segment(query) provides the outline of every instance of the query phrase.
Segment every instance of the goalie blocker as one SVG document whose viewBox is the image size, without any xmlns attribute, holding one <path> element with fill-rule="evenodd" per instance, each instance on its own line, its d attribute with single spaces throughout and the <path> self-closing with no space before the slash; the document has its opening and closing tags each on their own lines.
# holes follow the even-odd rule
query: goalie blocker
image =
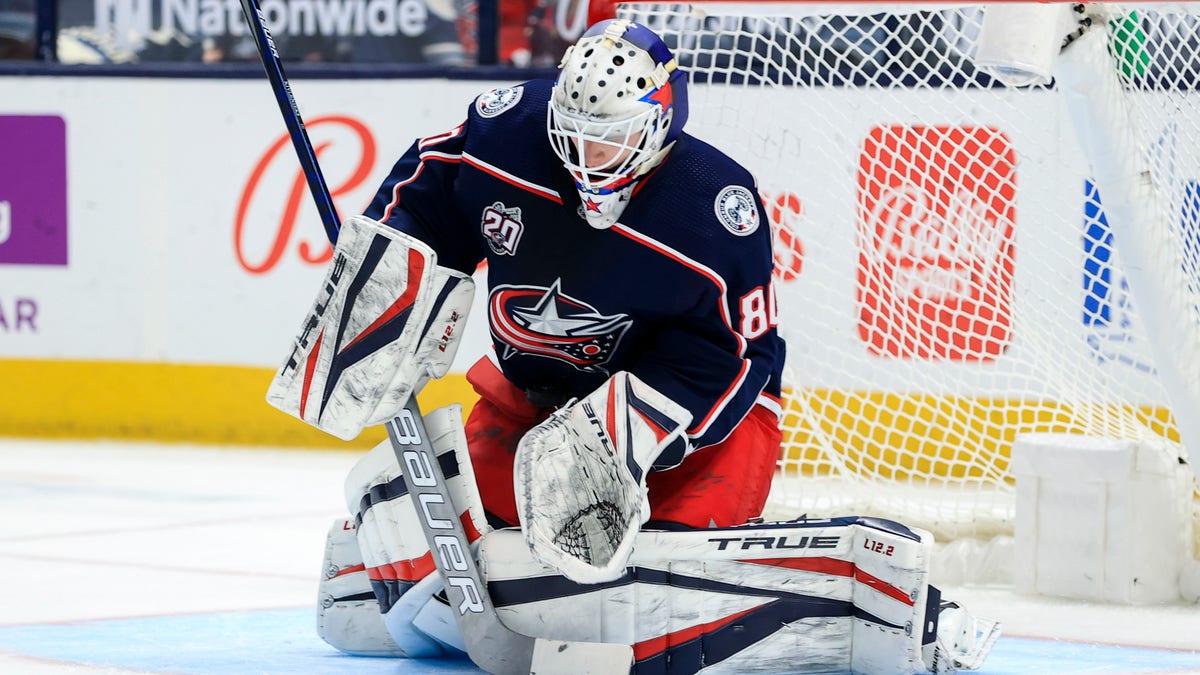
<svg viewBox="0 0 1200 675">
<path fill-rule="evenodd" d="M 285 362 L 270 385 L 266 399 L 271 405 L 343 440 L 352 440 L 367 426 L 381 424 L 395 415 L 430 379 L 443 377 L 453 361 L 474 293 L 471 277 L 438 265 L 435 252 L 423 242 L 364 216 L 352 216 L 343 224 L 326 277 Z"/>
<path fill-rule="evenodd" d="M 954 603 L 944 603 L 927 581 L 931 535 L 886 520 L 858 518 L 761 524 L 699 530 L 637 532 L 631 557 L 613 581 L 580 585 L 533 558 L 519 529 L 489 530 L 483 519 L 457 405 L 424 415 L 430 436 L 471 539 L 479 539 L 478 556 L 486 587 L 504 625 L 522 635 L 560 640 L 626 644 L 634 647 L 636 673 L 670 673 L 851 670 L 863 673 L 943 672 L 979 667 L 999 632 L 995 623 L 974 619 Z M 356 655 L 427 657 L 464 650 L 453 616 L 440 596 L 441 584 L 398 464 L 385 443 L 364 457 L 347 478 L 347 500 L 355 519 L 336 521 L 330 532 L 318 609 L 320 636 L 337 648 Z"/>
</svg>

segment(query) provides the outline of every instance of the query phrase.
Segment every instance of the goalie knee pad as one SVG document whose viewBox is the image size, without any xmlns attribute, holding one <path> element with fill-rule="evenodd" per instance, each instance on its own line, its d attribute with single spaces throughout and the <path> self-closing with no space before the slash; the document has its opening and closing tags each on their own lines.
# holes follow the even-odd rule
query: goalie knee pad
<svg viewBox="0 0 1200 675">
<path fill-rule="evenodd" d="M 938 593 L 927 584 L 927 557 L 932 539 L 928 534 L 887 521 L 862 517 L 766 524 L 716 529 L 639 533 L 629 567 L 621 578 L 604 584 L 578 585 L 533 559 L 517 531 L 500 530 L 487 535 L 480 545 L 480 559 L 488 590 L 502 620 L 513 630 L 530 636 L 564 640 L 610 642 L 633 645 L 638 673 L 697 673 L 711 668 L 725 672 L 847 671 L 893 675 L 968 667 L 968 659 L 946 659 L 947 650 L 935 651 L 939 609 Z M 926 656 L 941 658 L 941 664 L 925 662 Z M 975 662 L 981 664 L 986 647 Z"/>
<path fill-rule="evenodd" d="M 439 656 L 449 649 L 464 650 L 450 609 L 437 597 L 443 588 L 400 467 L 388 440 L 370 451 L 354 466 L 346 480 L 346 498 L 351 512 L 355 514 L 355 537 L 362 567 L 355 595 L 370 591 L 376 619 L 397 646 L 392 655 L 417 658 Z M 491 528 L 486 525 L 462 429 L 461 408 L 455 405 L 425 414 L 426 429 L 447 479 L 451 498 L 462 511 L 461 518 L 472 541 Z M 322 615 L 324 639 L 345 652 L 367 654 L 350 648 L 352 642 L 339 636 L 353 629 L 347 626 L 332 626 L 331 620 L 366 620 L 341 609 L 332 613 L 327 607 Z M 337 596 L 331 592 L 323 595 L 323 602 Z"/>
</svg>

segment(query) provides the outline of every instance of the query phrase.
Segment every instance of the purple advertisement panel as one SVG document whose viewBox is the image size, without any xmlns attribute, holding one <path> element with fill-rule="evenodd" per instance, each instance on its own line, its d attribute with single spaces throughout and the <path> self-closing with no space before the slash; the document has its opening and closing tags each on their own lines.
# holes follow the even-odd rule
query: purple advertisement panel
<svg viewBox="0 0 1200 675">
<path fill-rule="evenodd" d="M 0 116 L 0 264 L 67 265 L 67 196 L 66 131 L 64 118 L 57 116 Z"/>
</svg>

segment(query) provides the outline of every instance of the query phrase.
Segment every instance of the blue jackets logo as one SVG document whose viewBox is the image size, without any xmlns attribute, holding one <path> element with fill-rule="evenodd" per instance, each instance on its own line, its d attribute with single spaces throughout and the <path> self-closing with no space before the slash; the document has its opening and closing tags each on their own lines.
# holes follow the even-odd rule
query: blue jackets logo
<svg viewBox="0 0 1200 675">
<path fill-rule="evenodd" d="M 490 294 L 488 310 L 493 337 L 505 347 L 498 350 L 503 360 L 520 354 L 535 355 L 563 361 L 582 371 L 609 374 L 604 366 L 611 358 L 632 321 L 626 314 L 604 315 L 588 304 L 562 294 L 559 279 L 550 287 L 498 285 Z"/>
<path fill-rule="evenodd" d="M 736 185 L 732 185 L 725 188 L 719 193 L 715 201 L 714 208 L 717 216 L 725 227 L 734 234 L 740 236 L 745 236 L 754 232 L 758 228 L 759 216 L 758 209 L 753 196 L 747 188 Z"/>
<path fill-rule="evenodd" d="M 488 118 L 495 117 L 518 103 L 523 95 L 523 87 L 518 86 L 513 88 L 497 88 L 482 94 L 476 99 L 476 111 L 481 117 Z"/>
</svg>

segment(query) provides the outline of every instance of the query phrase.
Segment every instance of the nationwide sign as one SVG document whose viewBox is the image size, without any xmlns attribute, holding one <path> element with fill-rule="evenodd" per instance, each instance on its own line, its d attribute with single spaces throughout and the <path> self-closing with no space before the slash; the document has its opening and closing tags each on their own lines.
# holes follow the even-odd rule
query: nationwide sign
<svg viewBox="0 0 1200 675">
<path fill-rule="evenodd" d="M 260 0 L 260 7 L 271 34 L 386 37 L 399 35 L 415 37 L 425 33 L 430 19 L 430 12 L 424 0 Z M 228 35 L 241 36 L 248 33 L 239 0 L 161 0 L 155 3 L 144 0 L 95 0 L 95 28 L 119 36 L 131 33 L 146 35 L 156 32 L 179 32 L 190 36 L 213 37 Z"/>
</svg>

